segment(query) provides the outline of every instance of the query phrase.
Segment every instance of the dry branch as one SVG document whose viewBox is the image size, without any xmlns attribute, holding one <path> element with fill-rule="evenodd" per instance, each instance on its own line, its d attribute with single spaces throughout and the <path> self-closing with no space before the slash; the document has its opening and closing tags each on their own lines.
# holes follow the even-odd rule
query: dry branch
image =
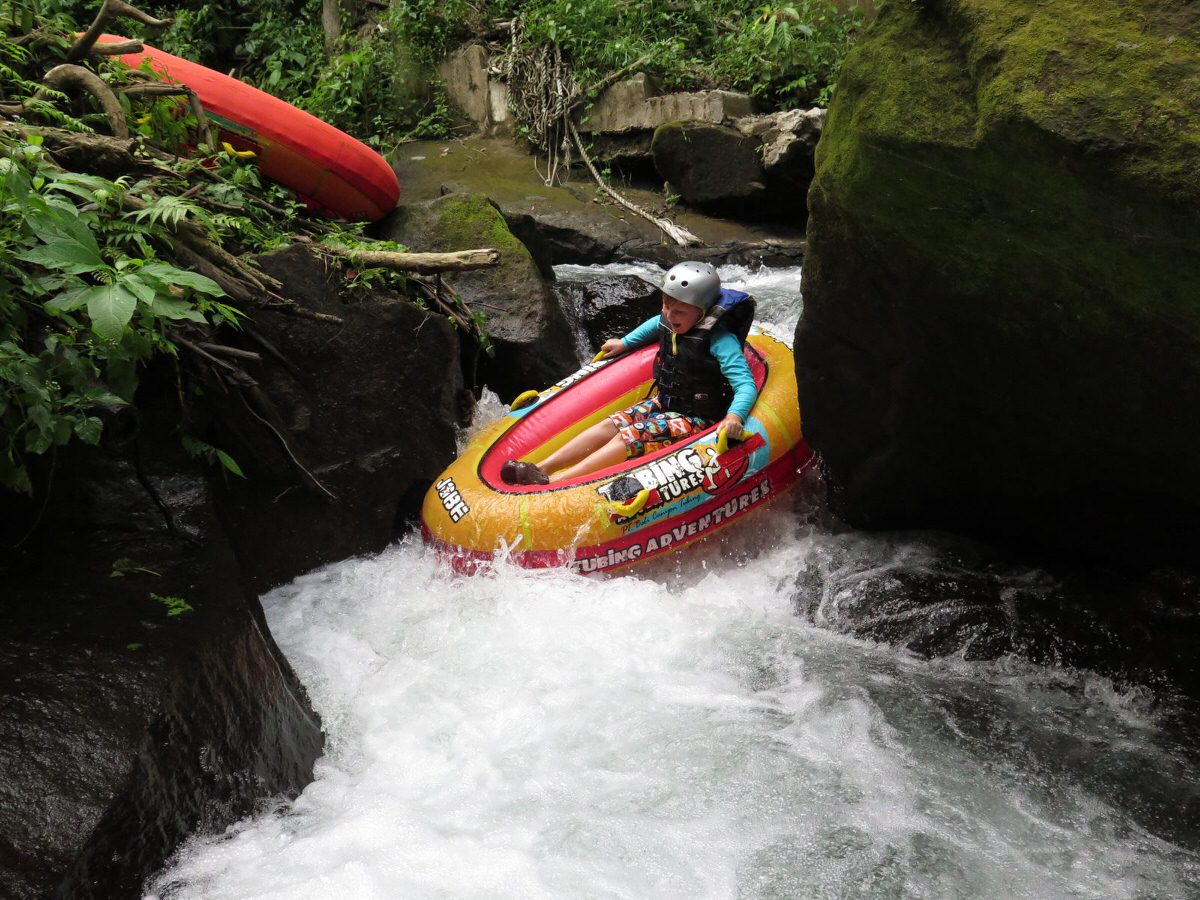
<svg viewBox="0 0 1200 900">
<path fill-rule="evenodd" d="M 213 354 L 222 355 L 258 362 L 262 361 L 262 355 L 255 352 L 229 346 L 207 342 L 198 342 L 197 346 Z"/>
<path fill-rule="evenodd" d="M 703 244 L 702 240 L 686 229 L 664 218 L 657 217 L 623 197 L 605 183 L 587 153 L 573 123 L 568 123 L 570 133 L 582 158 L 600 189 L 605 195 L 623 207 L 653 223 L 680 246 L 698 246 Z"/>
<path fill-rule="evenodd" d="M 314 311 L 298 305 L 292 300 L 273 293 L 269 293 L 266 301 L 259 304 L 261 308 L 272 311 L 284 313 L 300 318 L 332 324 L 344 324 L 345 319 L 336 315 Z"/>
<path fill-rule="evenodd" d="M 91 55 L 104 56 L 122 55 L 140 53 L 144 50 L 143 42 L 136 40 L 128 40 L 126 41 L 98 44 L 91 47 L 89 52 Z"/>
<path fill-rule="evenodd" d="M 499 251 L 491 248 L 486 248 L 444 253 L 416 253 L 387 251 L 345 250 L 338 248 L 329 248 L 339 255 L 347 257 L 360 266 L 375 266 L 399 271 L 431 274 L 447 271 L 466 271 L 497 266 L 501 257 Z"/>
</svg>

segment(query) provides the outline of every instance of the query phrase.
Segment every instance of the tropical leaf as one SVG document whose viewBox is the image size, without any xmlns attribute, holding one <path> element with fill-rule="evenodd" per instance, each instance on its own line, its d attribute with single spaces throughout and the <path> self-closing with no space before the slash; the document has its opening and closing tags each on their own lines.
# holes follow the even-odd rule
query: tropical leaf
<svg viewBox="0 0 1200 900">
<path fill-rule="evenodd" d="M 229 471 L 236 476 L 244 478 L 245 477 L 240 467 L 232 457 L 224 451 L 214 448 L 217 460 Z"/>
<path fill-rule="evenodd" d="M 17 259 L 43 266 L 45 268 L 69 274 L 83 274 L 105 268 L 105 264 L 93 239 L 91 247 L 70 241 L 58 241 L 33 248 L 17 255 Z"/>
<path fill-rule="evenodd" d="M 18 259 L 38 264 L 50 269 L 71 274 L 80 274 L 106 268 L 106 264 L 101 256 L 99 247 L 86 222 L 77 215 L 55 215 L 56 209 L 46 209 L 28 217 L 27 224 L 34 233 L 45 244 L 18 255 Z"/>
<path fill-rule="evenodd" d="M 98 443 L 102 433 L 103 427 L 101 420 L 93 416 L 89 416 L 74 420 L 74 433 L 85 443 L 93 445 Z"/>
<path fill-rule="evenodd" d="M 224 296 L 225 292 L 215 281 L 203 275 L 162 262 L 154 262 L 143 266 L 141 270 L 143 274 L 151 276 L 161 281 L 165 284 L 192 288 L 210 296 Z"/>
<path fill-rule="evenodd" d="M 204 315 L 190 303 L 182 298 L 174 297 L 168 294 L 157 294 L 151 305 L 152 312 L 157 317 L 174 320 L 186 320 L 201 323 L 207 322 Z"/>
<path fill-rule="evenodd" d="M 89 288 L 85 293 L 88 313 L 92 323 L 92 329 L 100 337 L 114 341 L 120 338 L 131 319 L 138 302 L 137 296 L 119 281 L 113 283 Z"/>
<path fill-rule="evenodd" d="M 138 272 L 123 274 L 119 281 L 137 296 L 139 300 L 148 306 L 153 306 L 156 299 L 163 289 L 157 280 L 149 281 L 141 277 Z"/>
<path fill-rule="evenodd" d="M 64 291 L 45 303 L 46 309 L 58 312 L 69 312 L 80 308 L 86 305 L 88 301 L 88 293 L 91 288 L 85 285 L 78 285 Z"/>
</svg>

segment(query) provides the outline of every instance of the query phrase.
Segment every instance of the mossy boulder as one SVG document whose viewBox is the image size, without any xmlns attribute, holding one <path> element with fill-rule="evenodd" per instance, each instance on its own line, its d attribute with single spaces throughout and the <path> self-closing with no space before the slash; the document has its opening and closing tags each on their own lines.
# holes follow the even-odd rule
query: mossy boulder
<svg viewBox="0 0 1200 900">
<path fill-rule="evenodd" d="M 887 4 L 846 62 L 816 158 L 804 279 L 805 311 L 797 331 L 797 369 L 808 437 L 823 455 L 851 520 L 859 525 L 946 528 L 1106 557 L 1188 558 L 1200 538 L 1200 62 L 1200 4 L 1088 0 L 926 0 Z"/>
<path fill-rule="evenodd" d="M 504 216 L 486 195 L 475 193 L 452 193 L 431 201 L 402 208 L 388 220 L 385 236 L 420 251 L 451 251 L 488 247 L 500 251 L 500 265 L 478 271 L 446 273 L 445 283 L 461 296 L 473 312 L 486 316 L 486 329 L 495 349 L 493 357 L 480 356 L 478 379 L 507 400 L 529 388 L 545 388 L 579 366 L 569 325 L 527 247 L 510 231 Z"/>
</svg>

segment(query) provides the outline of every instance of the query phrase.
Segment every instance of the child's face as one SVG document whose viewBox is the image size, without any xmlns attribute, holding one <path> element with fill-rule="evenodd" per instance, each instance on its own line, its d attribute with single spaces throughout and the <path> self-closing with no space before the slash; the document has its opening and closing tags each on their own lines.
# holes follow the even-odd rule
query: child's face
<svg viewBox="0 0 1200 900">
<path fill-rule="evenodd" d="M 662 315 L 675 334 L 684 334 L 697 324 L 703 316 L 703 312 L 697 307 L 674 299 L 663 293 Z"/>
</svg>

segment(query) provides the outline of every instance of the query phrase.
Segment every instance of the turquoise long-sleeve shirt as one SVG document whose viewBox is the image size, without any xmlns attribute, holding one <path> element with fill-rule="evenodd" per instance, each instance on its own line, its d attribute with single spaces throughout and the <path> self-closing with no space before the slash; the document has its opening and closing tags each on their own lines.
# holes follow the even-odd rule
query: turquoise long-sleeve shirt
<svg viewBox="0 0 1200 900">
<path fill-rule="evenodd" d="M 744 424 L 757 398 L 758 390 L 737 338 L 719 323 L 713 329 L 709 350 L 719 363 L 722 373 L 732 386 L 734 396 L 727 412 L 737 414 Z M 631 349 L 657 342 L 660 316 L 655 315 L 620 339 L 627 349 Z"/>
</svg>

